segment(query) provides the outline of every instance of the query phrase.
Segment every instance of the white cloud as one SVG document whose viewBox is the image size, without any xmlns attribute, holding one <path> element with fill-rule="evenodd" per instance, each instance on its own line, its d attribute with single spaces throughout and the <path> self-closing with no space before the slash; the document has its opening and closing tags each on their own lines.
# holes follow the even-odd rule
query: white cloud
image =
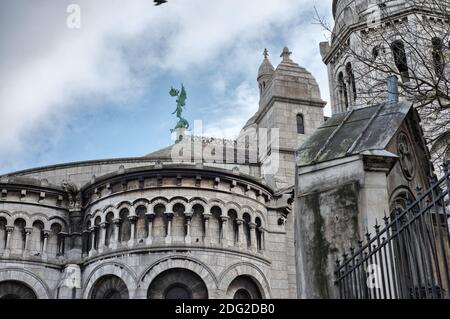
<svg viewBox="0 0 450 319">
<path fill-rule="evenodd" d="M 203 136 L 216 137 L 230 139 L 236 139 L 239 133 L 247 121 L 258 109 L 259 94 L 255 86 L 243 81 L 237 88 L 231 98 L 225 100 L 222 104 L 227 106 L 227 115 L 217 120 L 211 122 L 203 123 Z"/>
<path fill-rule="evenodd" d="M 143 81 L 152 76 L 168 71 L 184 72 L 211 65 L 211 75 L 216 83 L 211 87 L 221 95 L 227 91 L 227 68 L 239 70 L 249 78 L 256 75 L 256 69 L 255 54 L 261 55 L 260 49 L 273 27 L 294 22 L 305 9 L 313 6 L 309 0 L 213 0 L 169 0 L 168 4 L 155 8 L 151 0 L 97 0 L 61 1 L 57 4 L 51 0 L 36 2 L 27 2 L 27 10 L 19 10 L 24 4 L 20 1 L 0 4 L 1 18 L 8 23 L 8 31 L 0 31 L 0 36 L 6 40 L 0 50 L 0 84 L 0 157 L 14 158 L 26 149 L 36 147 L 36 140 L 54 142 L 64 131 L 64 126 L 71 118 L 67 115 L 80 109 L 79 100 L 88 98 L 97 99 L 105 106 L 124 103 L 132 96 L 138 97 Z M 239 86 L 235 94 L 235 105 L 231 116 L 207 127 L 211 132 L 220 126 L 227 125 L 225 136 L 232 136 L 240 126 L 255 110 L 255 90 L 247 82 Z M 68 30 L 65 25 L 67 5 L 73 2 L 80 4 L 82 21 L 81 30 Z M 312 36 L 297 32 L 299 43 L 306 44 L 301 39 L 306 37 L 310 42 Z M 309 42 L 307 47 L 318 44 Z M 299 45 L 299 52 L 306 47 Z M 45 136 L 38 136 L 41 129 Z"/>
</svg>

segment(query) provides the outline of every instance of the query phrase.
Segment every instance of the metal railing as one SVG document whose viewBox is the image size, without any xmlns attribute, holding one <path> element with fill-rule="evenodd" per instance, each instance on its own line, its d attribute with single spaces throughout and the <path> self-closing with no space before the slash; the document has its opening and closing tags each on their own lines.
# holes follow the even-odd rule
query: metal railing
<svg viewBox="0 0 450 319">
<path fill-rule="evenodd" d="M 413 202 L 409 199 L 404 209 L 397 208 L 392 211 L 390 216 L 384 216 L 384 225 L 375 224 L 373 237 L 367 229 L 364 241 L 359 241 L 357 249 L 351 247 L 350 252 L 344 253 L 341 259 L 336 261 L 335 283 L 339 291 L 340 297 L 344 299 L 437 299 L 450 298 L 450 233 L 449 229 L 450 215 L 450 175 L 448 162 L 444 167 L 444 177 L 437 181 L 435 177 L 431 182 L 431 187 L 426 193 L 417 188 L 417 200 Z"/>
</svg>

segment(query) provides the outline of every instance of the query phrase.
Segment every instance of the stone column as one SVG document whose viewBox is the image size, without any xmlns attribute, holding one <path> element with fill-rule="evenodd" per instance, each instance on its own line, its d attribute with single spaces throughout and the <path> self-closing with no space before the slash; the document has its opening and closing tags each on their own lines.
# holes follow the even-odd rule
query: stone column
<svg viewBox="0 0 450 319">
<path fill-rule="evenodd" d="M 69 210 L 70 234 L 68 238 L 70 244 L 68 248 L 69 250 L 65 255 L 71 260 L 78 260 L 82 257 L 83 235 L 82 237 L 83 231 L 83 225 L 82 227 L 83 215 L 81 209 L 77 206 L 73 209 Z"/>
<path fill-rule="evenodd" d="M 256 228 L 256 224 L 251 222 L 250 224 L 249 222 L 250 234 L 250 247 L 251 251 L 256 252 L 257 252 L 257 245 Z"/>
<path fill-rule="evenodd" d="M 59 256 L 63 256 L 65 253 L 66 237 L 67 239 L 68 235 L 69 234 L 62 232 L 58 234 L 58 251 L 57 255 Z"/>
<path fill-rule="evenodd" d="M 44 241 L 43 239 L 42 255 L 43 259 L 47 259 L 47 255 L 48 241 L 49 236 L 51 231 L 49 230 L 43 230 L 43 235 Z"/>
<path fill-rule="evenodd" d="M 99 239 L 98 250 L 101 254 L 105 248 L 106 244 L 106 230 L 107 224 L 108 223 L 104 222 L 100 224 L 100 225 Z"/>
<path fill-rule="evenodd" d="M 164 214 L 166 214 L 167 221 L 167 232 L 166 236 L 165 241 L 166 244 L 170 244 L 172 241 L 172 220 L 174 216 L 175 215 L 171 212 L 168 212 Z"/>
<path fill-rule="evenodd" d="M 209 213 L 204 213 L 203 215 L 204 221 L 204 225 L 205 225 L 204 229 L 205 229 L 204 239 L 204 243 L 205 245 L 210 244 L 210 232 L 209 221 L 211 217 L 211 214 Z"/>
<path fill-rule="evenodd" d="M 266 232 L 264 228 L 262 227 L 259 228 L 259 229 L 261 233 L 261 251 L 264 251 L 265 249 L 265 240 Z"/>
<path fill-rule="evenodd" d="M 23 256 L 29 256 L 29 250 L 30 240 L 30 236 L 33 230 L 33 228 L 32 227 L 29 227 L 25 228 L 25 247 L 24 249 Z"/>
<path fill-rule="evenodd" d="M 191 213 L 185 213 L 186 221 L 186 229 L 185 244 L 191 244 L 191 221 L 193 214 L 193 212 L 189 212 Z"/>
<path fill-rule="evenodd" d="M 113 220 L 114 226 L 114 240 L 111 246 L 114 250 L 115 249 L 118 247 L 120 231 L 120 226 L 121 220 L 119 219 L 115 219 Z"/>
<path fill-rule="evenodd" d="M 244 220 L 240 219 L 236 219 L 237 229 L 238 227 L 237 232 L 238 237 L 237 240 L 237 246 L 241 248 L 244 243 L 243 238 L 244 240 L 243 226 Z"/>
<path fill-rule="evenodd" d="M 133 246 L 135 241 L 136 227 L 137 216 L 133 215 L 132 215 L 128 217 L 130 221 L 131 226 L 130 239 L 128 242 L 128 246 Z"/>
<path fill-rule="evenodd" d="M 6 233 L 6 242 L 5 249 L 3 255 L 5 257 L 9 257 L 11 249 L 11 241 L 12 233 L 14 230 L 14 226 L 7 226 L 5 227 Z"/>
<path fill-rule="evenodd" d="M 89 252 L 89 256 L 91 256 L 96 252 L 95 245 L 95 229 L 96 227 L 95 226 L 90 229 L 91 233 L 91 248 Z"/>
<path fill-rule="evenodd" d="M 226 247 L 227 246 L 229 245 L 228 240 L 229 236 L 228 235 L 228 226 L 227 226 L 229 218 L 229 217 L 224 215 L 222 216 L 221 217 L 222 227 L 221 242 L 222 246 Z"/>
<path fill-rule="evenodd" d="M 153 239 L 153 221 L 155 217 L 155 215 L 156 214 L 152 213 L 151 213 L 146 214 L 146 215 L 148 222 L 148 235 L 146 240 L 146 244 L 148 245 L 152 245 Z"/>
</svg>

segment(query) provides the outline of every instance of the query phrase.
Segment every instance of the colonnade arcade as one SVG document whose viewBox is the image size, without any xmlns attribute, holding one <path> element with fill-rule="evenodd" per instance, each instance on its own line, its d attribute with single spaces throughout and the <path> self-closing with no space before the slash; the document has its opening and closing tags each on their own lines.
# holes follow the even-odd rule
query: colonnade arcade
<svg viewBox="0 0 450 319">
<path fill-rule="evenodd" d="M 151 202 L 144 200 L 138 200 L 133 204 L 126 202 L 120 204 L 116 207 L 108 207 L 89 216 L 85 219 L 85 229 L 83 233 L 83 252 L 85 256 L 100 253 L 108 250 L 139 245 L 165 245 L 169 244 L 204 245 L 217 245 L 223 247 L 235 247 L 239 249 L 246 249 L 255 253 L 262 253 L 264 249 L 264 242 L 265 232 L 263 215 L 259 212 L 255 212 L 250 208 L 241 208 L 236 205 L 225 205 L 218 203 L 209 204 L 202 201 L 194 201 L 188 202 L 181 200 L 166 201 L 162 200 L 155 200 Z"/>
<path fill-rule="evenodd" d="M 67 226 L 63 220 L 59 219 L 54 219 L 50 220 L 40 214 L 30 215 L 23 213 L 10 213 L 4 211 L 0 213 L 0 256 L 4 257 L 15 256 L 37 258 L 43 259 L 50 258 L 57 258 L 64 255 L 66 250 Z"/>
</svg>

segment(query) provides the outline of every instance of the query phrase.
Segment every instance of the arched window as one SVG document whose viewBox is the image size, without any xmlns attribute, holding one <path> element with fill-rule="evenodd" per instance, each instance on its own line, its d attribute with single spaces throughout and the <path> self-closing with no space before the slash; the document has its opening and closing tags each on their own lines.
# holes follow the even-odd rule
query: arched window
<svg viewBox="0 0 450 319">
<path fill-rule="evenodd" d="M 233 299 L 237 299 L 248 300 L 252 299 L 250 293 L 246 290 L 244 289 L 240 289 L 236 291 L 233 297 Z"/>
<path fill-rule="evenodd" d="M 346 72 L 347 74 L 349 87 L 351 91 L 350 95 L 353 99 L 353 101 L 356 101 L 357 98 L 356 85 L 353 69 L 351 64 L 349 61 L 346 66 Z"/>
<path fill-rule="evenodd" d="M 185 217 L 185 209 L 186 209 L 184 205 L 180 203 L 178 203 L 173 206 L 173 215 L 172 219 L 171 232 L 172 240 L 175 242 L 184 242 L 184 239 L 186 235 L 186 231 L 185 226 L 186 222 Z"/>
<path fill-rule="evenodd" d="M 192 207 L 193 213 L 190 224 L 190 234 L 192 241 L 192 243 L 200 244 L 202 242 L 204 231 L 203 215 L 204 211 L 204 207 L 199 204 L 197 204 Z"/>
<path fill-rule="evenodd" d="M 147 210 L 148 209 L 144 206 L 139 206 L 136 210 L 137 219 L 136 224 L 136 237 L 139 243 L 143 243 L 145 238 L 147 238 L 148 234 L 148 220 L 146 216 Z"/>
<path fill-rule="evenodd" d="M 303 114 L 297 114 L 297 133 L 300 134 L 305 134 L 304 119 L 304 118 Z"/>
<path fill-rule="evenodd" d="M 402 81 L 405 82 L 409 82 L 410 79 L 408 66 L 406 53 L 404 45 L 402 41 L 398 40 L 392 43 L 391 48 L 396 66 L 402 77 Z"/>
<path fill-rule="evenodd" d="M 251 246 L 251 241 L 250 226 L 251 218 L 249 214 L 247 213 L 246 212 L 243 216 L 244 223 L 243 224 L 244 234 L 246 245 L 249 249 Z"/>
<path fill-rule="evenodd" d="M 344 76 L 342 72 L 340 72 L 338 76 L 338 88 L 339 102 L 341 110 L 341 111 L 345 111 L 348 110 L 349 105 L 347 91 L 347 87 L 344 80 Z"/>
<path fill-rule="evenodd" d="M 243 275 L 235 278 L 230 284 L 227 291 L 227 296 L 228 296 L 234 299 L 261 299 L 263 298 L 260 287 L 257 283 L 253 277 Z"/>
<path fill-rule="evenodd" d="M 6 231 L 7 221 L 4 217 L 0 217 L 0 254 L 4 251 L 6 244 Z"/>
<path fill-rule="evenodd" d="M 129 292 L 127 287 L 124 281 L 120 278 L 114 275 L 105 275 L 96 281 L 92 289 L 91 294 L 91 299 L 129 299 Z"/>
<path fill-rule="evenodd" d="M 374 61 L 378 58 L 380 51 L 380 45 L 375 45 L 377 46 L 373 47 L 372 52 L 372 57 Z"/>
<path fill-rule="evenodd" d="M 106 217 L 106 227 L 105 242 L 105 246 L 109 247 L 114 237 L 114 221 L 113 223 L 114 218 L 114 214 L 111 212 L 109 212 Z"/>
<path fill-rule="evenodd" d="M 10 281 L 6 281 L 0 282 L 0 299 L 38 299 L 32 288 L 21 282 L 12 280 Z"/>
<path fill-rule="evenodd" d="M 147 299 L 208 299 L 208 290 L 202 278 L 191 270 L 179 268 L 172 268 L 161 273 L 153 279 L 148 289 L 147 294 Z"/>
<path fill-rule="evenodd" d="M 101 219 L 99 216 L 95 219 L 94 224 L 94 238 L 95 238 L 94 242 L 94 246 L 97 251 L 99 249 L 100 239 L 100 227 Z"/>
<path fill-rule="evenodd" d="M 131 234 L 131 224 L 129 218 L 129 211 L 126 209 L 122 209 L 120 212 L 119 216 L 121 221 L 120 228 L 120 239 L 118 239 L 122 242 L 126 242 L 130 240 Z"/>
<path fill-rule="evenodd" d="M 165 298 L 163 299 L 186 299 L 184 300 L 192 299 L 191 294 L 187 287 L 183 285 L 179 284 L 176 284 L 170 287 L 169 287 L 165 293 Z"/>
<path fill-rule="evenodd" d="M 263 246 L 262 245 L 262 231 L 261 229 L 262 225 L 261 220 L 258 216 L 255 220 L 256 226 L 256 235 L 257 247 L 258 251 L 261 251 Z"/>
<path fill-rule="evenodd" d="M 435 69 L 436 75 L 436 76 L 440 77 L 443 75 L 444 67 L 443 45 L 443 41 L 439 38 L 436 37 L 432 39 L 432 50 L 433 64 Z"/>
<path fill-rule="evenodd" d="M 237 219 L 237 212 L 234 210 L 229 210 L 228 215 L 229 219 L 228 224 L 228 231 L 230 235 L 229 234 L 230 245 L 234 246 L 237 245 L 238 239 L 238 226 L 236 221 Z"/>
</svg>

